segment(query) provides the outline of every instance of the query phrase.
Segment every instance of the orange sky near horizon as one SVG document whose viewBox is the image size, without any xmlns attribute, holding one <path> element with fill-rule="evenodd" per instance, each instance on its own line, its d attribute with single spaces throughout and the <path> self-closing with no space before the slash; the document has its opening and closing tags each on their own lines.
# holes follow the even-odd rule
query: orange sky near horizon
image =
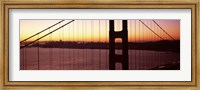
<svg viewBox="0 0 200 90">
<path fill-rule="evenodd" d="M 109 40 L 109 20 L 75 20 L 75 21 L 55 32 L 50 35 L 47 36 L 40 40 L 41 41 L 60 41 L 58 40 L 67 41 L 75 41 L 96 42 L 108 42 Z M 128 41 L 131 42 L 138 42 L 153 41 L 162 40 L 159 38 L 154 34 L 138 20 L 128 20 Z M 21 41 L 31 36 L 60 21 L 62 20 L 20 20 L 20 41 Z M 180 20 L 155 20 L 162 28 L 174 38 L 177 40 L 180 40 Z M 162 31 L 152 20 L 142 20 L 144 23 L 156 33 L 160 36 L 166 40 L 172 40 L 169 36 Z M 65 21 L 46 31 L 26 41 L 32 41 L 38 38 L 63 25 L 72 20 L 65 20 Z M 121 20 L 115 20 L 115 29 L 116 31 L 120 31 L 122 29 Z"/>
</svg>

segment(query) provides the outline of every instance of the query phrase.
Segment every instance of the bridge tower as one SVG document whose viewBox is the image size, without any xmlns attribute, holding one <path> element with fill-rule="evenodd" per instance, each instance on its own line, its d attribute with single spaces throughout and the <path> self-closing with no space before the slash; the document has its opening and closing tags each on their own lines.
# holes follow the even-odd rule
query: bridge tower
<svg viewBox="0 0 200 90">
<path fill-rule="evenodd" d="M 115 66 L 117 62 L 118 62 L 122 64 L 122 68 L 123 70 L 127 70 L 129 69 L 128 66 L 129 68 L 128 61 L 128 33 L 127 26 L 128 28 L 127 20 L 122 20 L 122 30 L 120 31 L 114 31 L 114 20 L 109 20 L 109 69 L 111 70 L 115 70 L 116 67 Z M 115 54 L 115 43 L 116 45 L 115 40 L 117 38 L 121 38 L 122 40 L 122 53 L 121 55 Z"/>
</svg>

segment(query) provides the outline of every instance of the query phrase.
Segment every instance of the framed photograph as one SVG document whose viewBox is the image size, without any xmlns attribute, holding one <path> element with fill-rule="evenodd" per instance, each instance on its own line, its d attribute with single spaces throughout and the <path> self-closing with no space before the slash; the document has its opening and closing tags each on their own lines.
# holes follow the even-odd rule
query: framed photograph
<svg viewBox="0 0 200 90">
<path fill-rule="evenodd" d="M 199 23 L 198 12 L 199 6 L 198 1 L 186 2 L 129 2 L 128 1 L 122 2 L 118 1 L 104 2 L 103 1 L 97 2 L 84 1 L 83 3 L 70 1 L 60 2 L 22 2 L 2 1 L 2 14 L 3 56 L 1 62 L 3 69 L 2 71 L 3 87 L 22 87 L 26 86 L 42 89 L 38 86 L 45 86 L 50 88 L 51 86 L 64 87 L 67 89 L 70 87 L 79 88 L 76 86 L 81 86 L 89 88 L 94 86 L 97 88 L 106 87 L 109 89 L 117 88 L 109 86 L 140 88 L 149 87 L 162 88 L 172 88 L 181 89 L 198 88 L 198 78 L 197 71 L 199 71 L 197 49 L 197 32 Z"/>
</svg>

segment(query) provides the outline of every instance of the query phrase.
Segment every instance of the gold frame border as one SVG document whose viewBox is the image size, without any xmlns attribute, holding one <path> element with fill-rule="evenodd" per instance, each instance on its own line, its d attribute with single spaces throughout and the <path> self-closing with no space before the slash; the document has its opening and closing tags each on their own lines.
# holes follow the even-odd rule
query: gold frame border
<svg viewBox="0 0 200 90">
<path fill-rule="evenodd" d="M 21 2 L 3 1 L 2 4 L 2 22 L 3 42 L 2 44 L 4 49 L 3 50 L 3 87 L 8 87 L 13 86 L 11 87 L 28 86 L 57 86 L 158 86 L 162 86 L 171 87 L 169 86 L 175 87 L 173 86 L 179 87 L 183 86 L 192 87 L 197 87 L 197 85 L 199 81 L 197 81 L 197 69 L 199 69 L 200 68 L 196 66 L 199 61 L 197 61 L 197 39 L 198 19 L 198 14 L 199 2 L 170 2 L 138 2 L 134 1 L 130 2 L 113 2 L 115 1 L 107 2 L 81 2 L 83 3 L 69 1 L 67 2 L 37 2 L 33 1 L 29 2 Z M 177 82 L 179 81 L 173 82 L 168 81 L 164 82 L 150 82 L 152 81 L 146 82 L 141 81 L 137 82 L 43 82 L 45 81 L 39 82 L 28 82 L 30 81 L 22 82 L 12 82 L 8 80 L 8 57 L 8 44 L 8 28 L 9 23 L 8 20 L 8 16 L 9 12 L 7 11 L 12 8 L 25 8 L 29 9 L 33 8 L 37 9 L 50 8 L 96 8 L 94 9 L 101 8 L 123 8 L 127 9 L 136 8 L 152 8 L 171 9 L 188 8 L 192 10 L 192 61 L 192 81 L 190 82 Z"/>
</svg>

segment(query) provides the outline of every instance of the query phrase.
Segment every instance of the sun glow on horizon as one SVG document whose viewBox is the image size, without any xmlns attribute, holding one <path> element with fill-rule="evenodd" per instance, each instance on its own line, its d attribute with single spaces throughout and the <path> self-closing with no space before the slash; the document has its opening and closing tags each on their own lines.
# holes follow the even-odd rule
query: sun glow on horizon
<svg viewBox="0 0 200 90">
<path fill-rule="evenodd" d="M 81 41 L 88 42 L 109 42 L 109 20 L 75 20 L 75 21 L 53 33 L 41 39 L 40 41 L 61 41 L 59 40 L 66 41 L 77 41 L 83 42 Z M 139 42 L 152 41 L 156 41 L 161 40 L 155 34 L 146 27 L 138 20 L 128 20 L 128 41 L 131 42 Z M 20 41 L 21 41 L 39 32 L 56 23 L 62 20 L 20 20 Z M 180 20 L 155 20 L 160 26 L 176 40 L 180 40 Z M 167 40 L 171 40 L 171 38 L 166 34 L 151 20 L 142 20 L 146 25 L 163 38 Z M 35 36 L 27 41 L 33 41 L 49 33 L 54 30 L 72 20 L 65 20 L 65 21 L 55 26 L 40 34 Z M 122 20 L 115 20 L 115 30 L 119 32 L 122 28 Z"/>
</svg>

